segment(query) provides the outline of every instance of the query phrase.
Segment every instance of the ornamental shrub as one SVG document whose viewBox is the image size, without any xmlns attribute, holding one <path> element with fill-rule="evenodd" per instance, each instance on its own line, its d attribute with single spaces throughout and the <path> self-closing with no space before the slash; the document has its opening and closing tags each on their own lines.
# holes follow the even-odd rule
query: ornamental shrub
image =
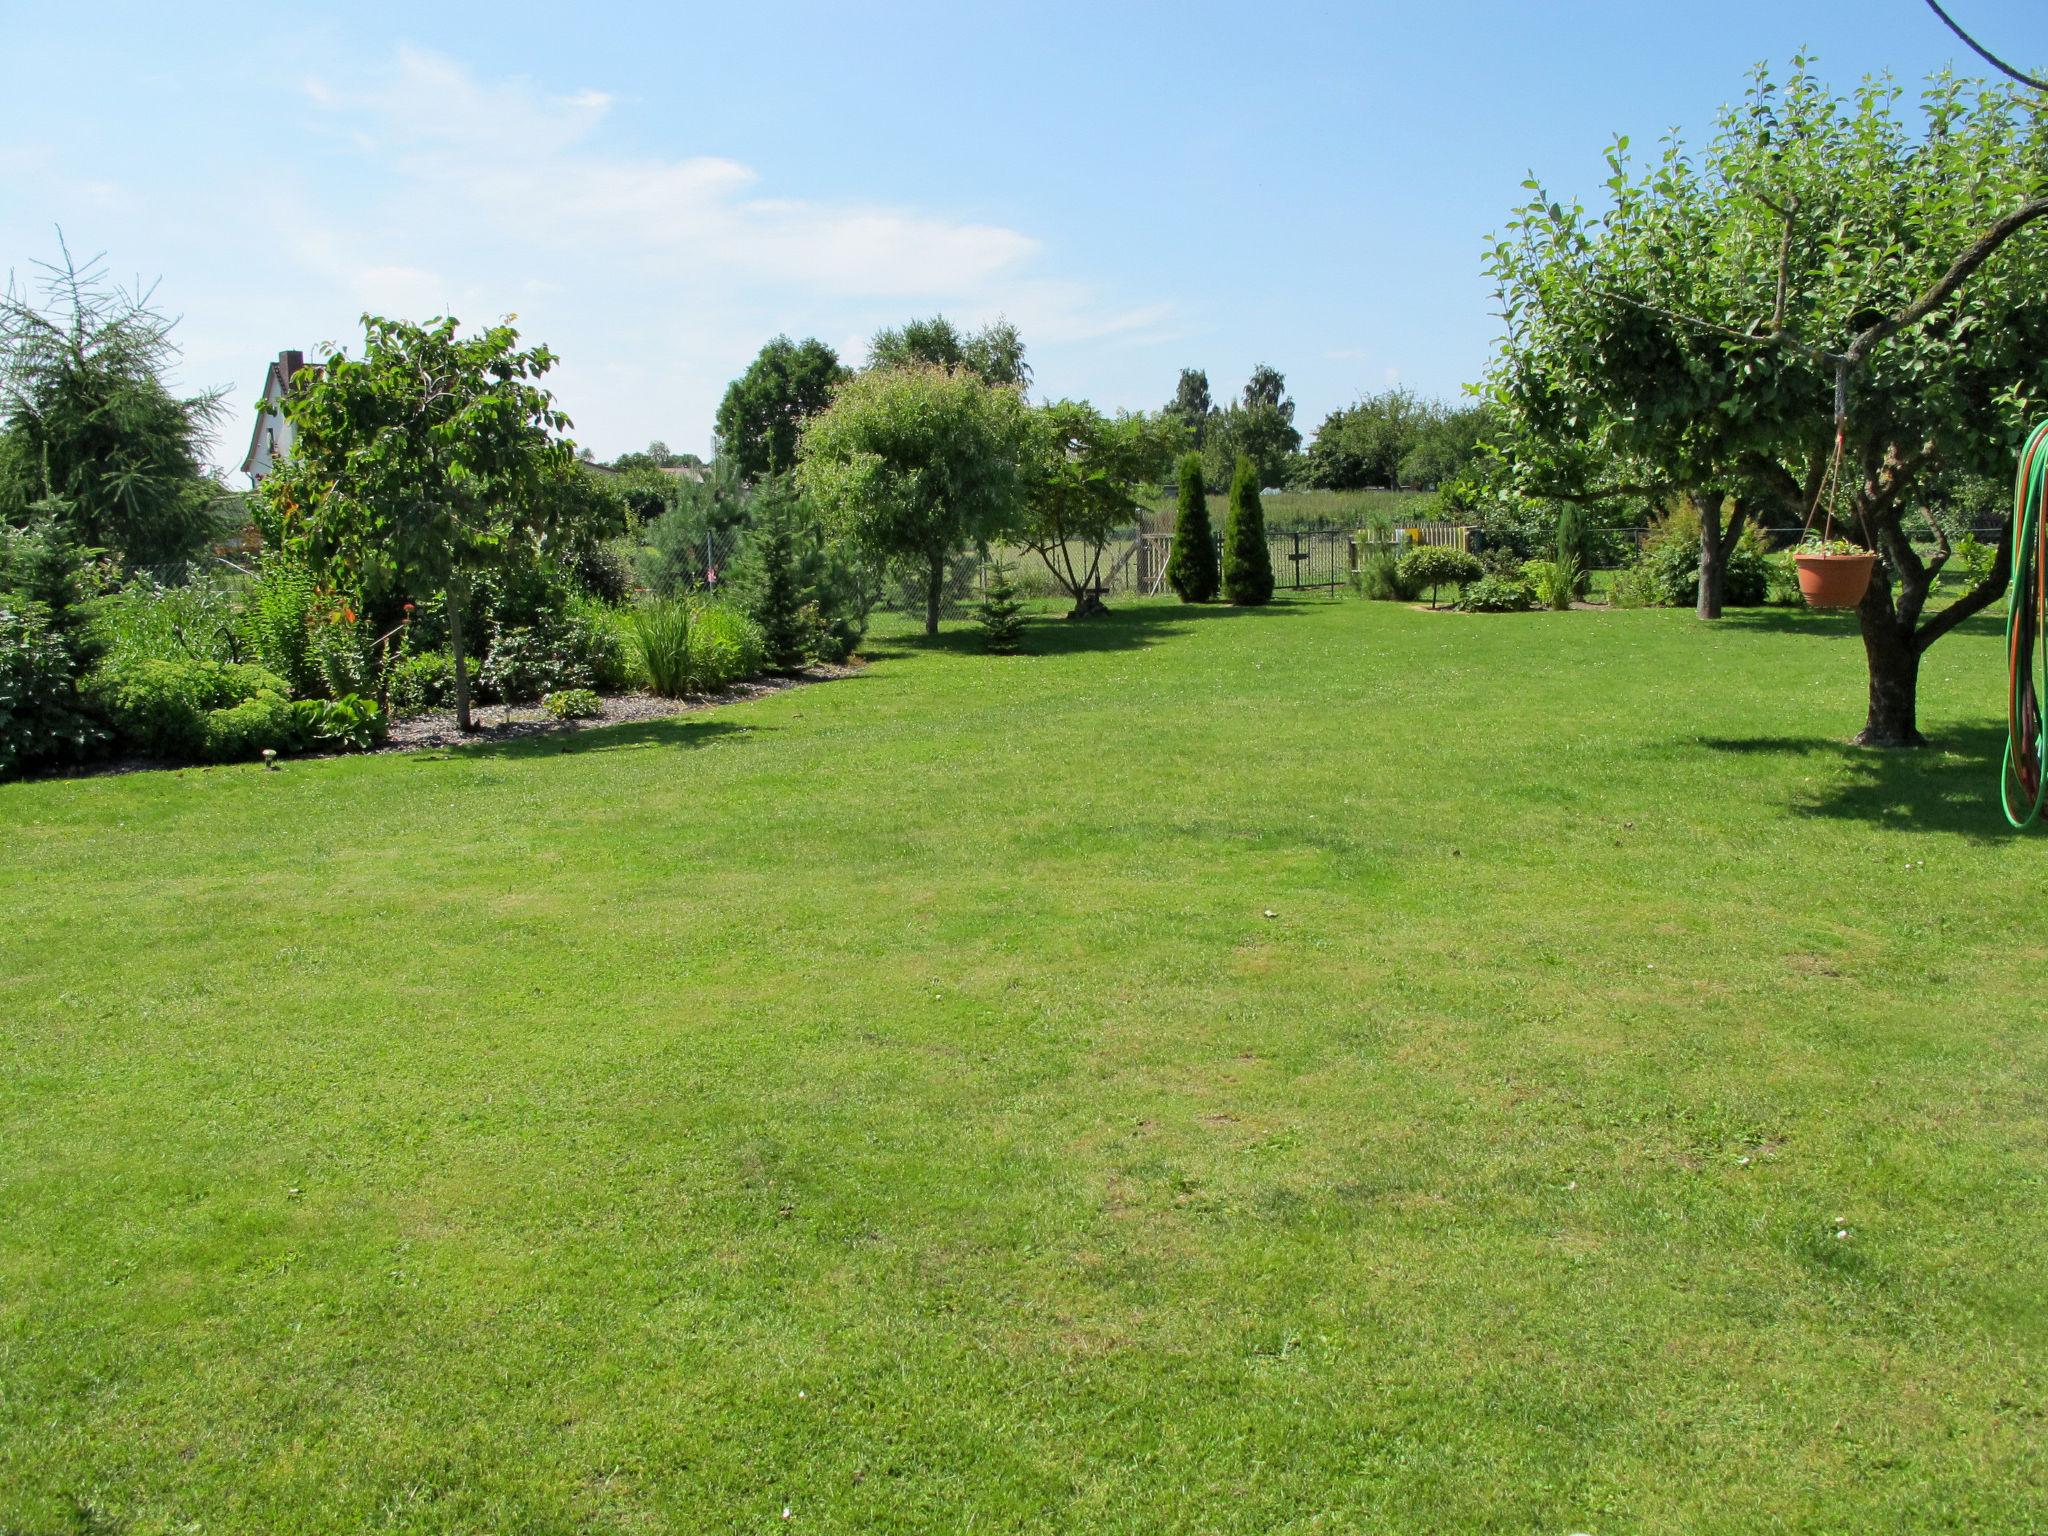
<svg viewBox="0 0 2048 1536">
<path fill-rule="evenodd" d="M 766 645 L 760 627 L 739 610 L 719 602 L 700 606 L 690 626 L 687 649 L 691 687 L 699 691 L 715 691 L 762 673 L 767 661 Z"/>
<path fill-rule="evenodd" d="M 1230 486 L 1221 575 L 1223 595 L 1231 604 L 1241 606 L 1261 605 L 1271 600 L 1274 580 L 1259 490 L 1257 468 L 1249 456 L 1239 454 Z"/>
<path fill-rule="evenodd" d="M 1496 575 L 1486 575 L 1462 587 L 1456 606 L 1460 611 L 1493 613 L 1527 611 L 1536 607 L 1536 594 L 1531 585 L 1524 580 Z"/>
<path fill-rule="evenodd" d="M 1441 546 L 1422 545 L 1411 549 L 1399 558 L 1398 569 L 1400 580 L 1412 591 L 1429 590 L 1431 607 L 1437 606 L 1438 590 L 1444 586 L 1461 586 L 1479 581 L 1486 572 L 1477 557 L 1463 550 Z"/>
<path fill-rule="evenodd" d="M 1178 498 L 1172 544 L 1166 575 L 1170 585 L 1183 602 L 1198 603 L 1213 601 L 1218 594 L 1219 576 L 1213 530 L 1208 511 L 1201 454 L 1191 451 L 1180 458 L 1178 470 Z"/>
<path fill-rule="evenodd" d="M 382 744 L 388 737 L 386 713 L 372 700 L 356 694 L 332 700 L 312 699 L 294 701 L 292 707 L 302 737 L 307 744 L 331 750 L 364 751 Z"/>
<path fill-rule="evenodd" d="M 80 695 L 80 681 L 100 655 L 102 642 L 89 618 L 88 601 L 100 587 L 93 559 L 51 519 L 18 530 L 0 522 L 0 779 L 31 770 L 82 761 L 102 745 L 107 735 Z"/>
<path fill-rule="evenodd" d="M 557 720 L 573 720 L 599 717 L 603 712 L 603 701 L 595 692 L 585 689 L 572 689 L 550 693 L 543 701 L 543 709 Z"/>
<path fill-rule="evenodd" d="M 209 715 L 230 710 L 267 692 L 283 702 L 287 691 L 283 680 L 256 666 L 212 662 L 151 660 L 107 664 L 89 677 L 81 690 L 88 704 L 111 726 L 116 744 L 122 749 L 157 758 L 190 761 L 210 756 Z"/>
<path fill-rule="evenodd" d="M 1700 544 L 1699 512 L 1688 502 L 1682 502 L 1651 523 L 1636 561 L 1616 584 L 1618 606 L 1694 606 L 1698 599 Z M 1723 602 L 1729 606 L 1758 606 L 1770 596 L 1771 580 L 1768 540 L 1755 525 L 1746 523 L 1733 549 L 1728 552 L 1724 574 Z"/>
<path fill-rule="evenodd" d="M 399 716 L 416 715 L 452 705 L 454 676 L 452 656 L 446 651 L 427 651 L 404 655 L 393 662 L 386 675 L 387 698 L 392 714 Z M 478 691 L 481 662 L 474 656 L 466 656 L 465 661 L 473 693 Z"/>
<path fill-rule="evenodd" d="M 306 743 L 306 731 L 301 717 L 281 691 L 266 688 L 230 707 L 211 710 L 204 715 L 202 754 L 207 761 L 218 762 L 242 761 L 257 757 L 265 748 L 282 753 L 298 749 Z"/>
</svg>

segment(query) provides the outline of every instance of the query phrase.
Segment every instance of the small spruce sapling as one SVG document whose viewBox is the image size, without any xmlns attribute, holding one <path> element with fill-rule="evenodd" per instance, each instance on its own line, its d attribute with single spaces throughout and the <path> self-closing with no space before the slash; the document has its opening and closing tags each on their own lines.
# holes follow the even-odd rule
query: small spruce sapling
<svg viewBox="0 0 2048 1536">
<path fill-rule="evenodd" d="M 982 633 L 984 649 L 993 654 L 1007 655 L 1017 653 L 1021 648 L 1025 625 L 1024 602 L 1017 590 L 1007 564 L 997 563 L 991 568 L 983 597 L 977 612 L 977 623 Z"/>
</svg>

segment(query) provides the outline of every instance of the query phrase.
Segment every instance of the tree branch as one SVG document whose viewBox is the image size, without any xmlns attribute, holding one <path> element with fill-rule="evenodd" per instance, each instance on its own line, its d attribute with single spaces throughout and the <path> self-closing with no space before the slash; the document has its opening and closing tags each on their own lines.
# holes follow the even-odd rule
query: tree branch
<svg viewBox="0 0 2048 1536">
<path fill-rule="evenodd" d="M 2001 534 L 1992 570 L 1985 580 L 1920 626 L 1911 639 L 1916 653 L 1923 653 L 1942 636 L 2004 595 L 2010 580 L 2013 530 L 2009 520 Z"/>
<path fill-rule="evenodd" d="M 1929 7 L 1954 34 L 1985 61 L 2012 79 L 2033 89 L 2048 93 L 2048 82 L 2025 74 L 1989 51 L 1960 26 L 1936 0 L 1927 0 Z"/>
<path fill-rule="evenodd" d="M 2024 203 L 1992 225 L 1990 229 L 1960 255 L 1945 274 L 1910 305 L 1893 316 L 1882 318 L 1856 337 L 1840 360 L 1852 368 L 1861 365 L 1880 341 L 1928 317 L 2009 238 L 2048 213 L 2048 197 L 2037 197 Z"/>
</svg>

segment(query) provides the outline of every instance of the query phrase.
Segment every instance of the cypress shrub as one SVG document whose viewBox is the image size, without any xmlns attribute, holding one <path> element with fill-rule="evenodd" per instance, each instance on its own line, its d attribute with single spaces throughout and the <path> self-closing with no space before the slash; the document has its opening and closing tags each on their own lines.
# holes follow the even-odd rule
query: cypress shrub
<svg viewBox="0 0 2048 1536">
<path fill-rule="evenodd" d="M 1590 538 L 1583 512 L 1576 504 L 1567 502 L 1560 508 L 1556 536 L 1555 563 L 1562 569 L 1567 568 L 1575 573 L 1572 579 L 1572 596 L 1583 595 L 1589 583 L 1590 557 Z"/>
<path fill-rule="evenodd" d="M 1211 522 L 1208 514 L 1201 454 L 1192 451 L 1182 457 L 1179 465 L 1178 502 L 1171 554 L 1166 573 L 1169 583 L 1182 601 L 1192 603 L 1210 602 L 1217 596 L 1219 580 Z"/>
<path fill-rule="evenodd" d="M 1258 488 L 1257 468 L 1248 456 L 1239 455 L 1231 483 L 1225 530 L 1222 569 L 1222 587 L 1225 598 L 1235 606 L 1262 605 L 1270 600 L 1275 585 Z"/>
<path fill-rule="evenodd" d="M 1007 564 L 996 563 L 991 570 L 976 620 L 982 634 L 984 649 L 993 654 L 1014 654 L 1021 648 L 1024 625 L 1024 602 L 1018 593 Z"/>
<path fill-rule="evenodd" d="M 758 566 L 747 605 L 750 616 L 761 629 L 770 667 L 787 672 L 802 670 L 816 644 L 815 610 L 807 612 L 808 597 L 799 564 L 797 504 L 788 487 L 778 482 L 765 489 L 759 500 L 753 552 Z"/>
</svg>

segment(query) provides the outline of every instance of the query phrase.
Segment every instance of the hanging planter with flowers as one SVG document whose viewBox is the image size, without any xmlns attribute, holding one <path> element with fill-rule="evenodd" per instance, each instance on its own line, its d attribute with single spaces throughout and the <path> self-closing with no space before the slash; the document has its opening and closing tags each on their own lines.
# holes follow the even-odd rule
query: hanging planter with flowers
<svg viewBox="0 0 2048 1536">
<path fill-rule="evenodd" d="M 1857 607 L 1869 587 L 1877 555 L 1843 538 L 1826 538 L 1809 533 L 1793 554 L 1802 596 L 1810 607 L 1821 609 L 1844 609 Z"/>
</svg>

